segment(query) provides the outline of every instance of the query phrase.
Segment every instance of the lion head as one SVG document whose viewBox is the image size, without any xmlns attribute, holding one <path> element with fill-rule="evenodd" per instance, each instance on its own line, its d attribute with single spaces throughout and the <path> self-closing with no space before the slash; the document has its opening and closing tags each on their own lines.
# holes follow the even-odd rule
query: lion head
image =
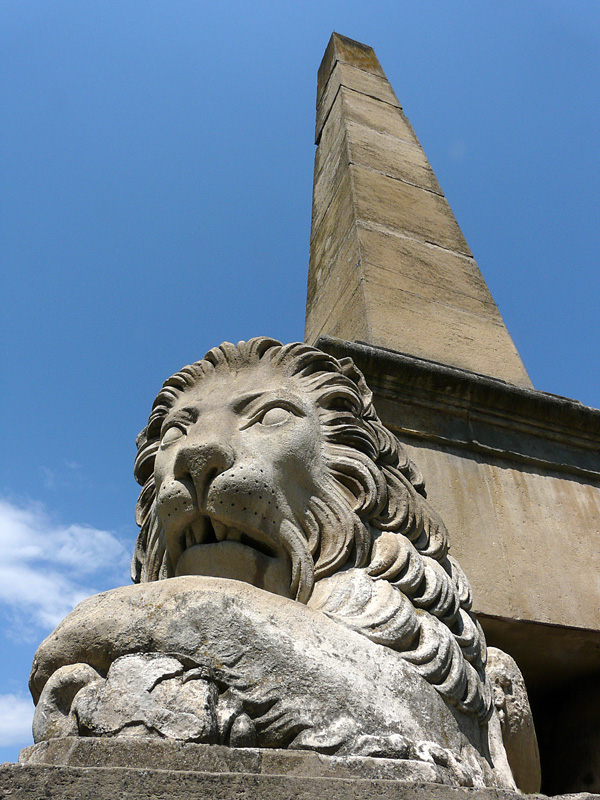
<svg viewBox="0 0 600 800">
<path fill-rule="evenodd" d="M 135 476 L 142 487 L 136 511 L 140 531 L 132 563 L 132 577 L 135 582 L 151 581 L 189 573 L 239 579 L 307 604 L 385 646 L 394 648 L 459 711 L 476 715 L 483 723 L 491 714 L 491 697 L 485 674 L 486 649 L 482 630 L 470 611 L 472 594 L 466 577 L 448 552 L 448 535 L 443 522 L 426 501 L 423 479 L 395 436 L 379 420 L 363 376 L 349 359 L 337 359 L 303 343 L 285 344 L 262 336 L 236 345 L 224 343 L 168 379 L 155 400 L 148 423 L 138 437 Z"/>
</svg>

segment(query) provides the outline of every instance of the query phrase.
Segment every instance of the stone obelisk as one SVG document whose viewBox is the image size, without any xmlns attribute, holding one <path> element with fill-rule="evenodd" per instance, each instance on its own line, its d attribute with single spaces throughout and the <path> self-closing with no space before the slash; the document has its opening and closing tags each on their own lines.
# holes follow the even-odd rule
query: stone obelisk
<svg viewBox="0 0 600 800">
<path fill-rule="evenodd" d="M 543 791 L 599 791 L 600 785 L 600 412 L 571 400 L 535 390 L 420 144 L 372 48 L 333 33 L 318 73 L 315 171 L 305 339 L 338 357 L 352 357 L 374 391 L 378 414 L 402 440 L 426 475 L 428 496 L 449 525 L 453 549 L 473 586 L 476 610 L 489 642 L 513 654 L 525 676 L 534 714 L 542 758 Z"/>
<path fill-rule="evenodd" d="M 313 344 L 322 333 L 385 347 L 498 378 L 518 386 L 532 387 L 525 368 L 424 152 L 391 87 L 372 48 L 333 33 L 318 73 L 315 164 L 311 244 L 305 341 Z"/>
</svg>

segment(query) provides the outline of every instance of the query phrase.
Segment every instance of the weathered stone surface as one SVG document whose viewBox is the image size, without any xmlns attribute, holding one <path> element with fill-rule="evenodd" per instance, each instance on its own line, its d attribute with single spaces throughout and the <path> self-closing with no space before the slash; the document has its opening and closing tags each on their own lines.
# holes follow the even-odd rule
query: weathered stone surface
<svg viewBox="0 0 600 800">
<path fill-rule="evenodd" d="M 439 186 L 411 125 L 401 109 L 387 103 L 378 102 L 377 98 L 355 86 L 351 88 L 343 87 L 340 91 L 340 97 L 336 99 L 336 105 L 340 104 L 339 111 L 339 125 L 347 131 L 360 132 L 364 137 L 370 132 L 376 137 L 378 133 L 386 136 L 386 146 L 390 141 L 395 144 L 403 142 L 410 146 L 410 158 L 421 166 L 422 170 L 428 174 L 423 187 L 441 194 Z M 348 147 L 354 147 L 357 143 L 353 136 L 347 136 Z M 378 149 L 377 156 L 385 159 L 385 154 Z M 331 116 L 328 120 L 328 128 L 335 118 Z M 363 166 L 371 166 L 371 162 L 365 162 Z"/>
<path fill-rule="evenodd" d="M 368 73 L 385 79 L 385 75 L 373 49 L 369 46 L 356 42 L 334 32 L 331 37 L 318 70 L 317 81 L 317 99 L 321 96 L 332 72 L 338 64 L 349 64 L 353 67 L 364 71 Z"/>
<path fill-rule="evenodd" d="M 502 725 L 504 742 L 516 783 L 523 792 L 530 793 L 539 790 L 540 764 L 539 754 L 532 715 L 523 678 L 514 660 L 507 654 L 496 648 L 489 648 L 487 670 L 493 689 L 494 702 Z"/>
<path fill-rule="evenodd" d="M 349 132 L 348 143 L 349 153 L 352 163 L 364 166 L 389 177 L 407 182 L 426 190 L 441 195 L 439 184 L 420 146 L 395 135 L 378 131 L 374 127 L 352 121 L 347 104 L 345 110 L 347 127 Z"/>
<path fill-rule="evenodd" d="M 382 800 L 484 800 L 517 800 L 523 796 L 507 790 L 463 789 L 421 782 L 411 783 L 400 781 L 338 777 L 318 778 L 287 774 L 249 774 L 244 771 L 218 772 L 172 771 L 167 769 L 148 769 L 57 767 L 7 764 L 0 766 L 0 797 L 13 800 L 37 800 L 41 797 L 51 800 L 146 800 L 151 797 L 155 800 L 303 800 Z M 553 800 L 600 800 L 599 794 L 582 793 L 556 796 Z M 545 800 L 544 796 L 536 795 L 537 800 Z"/>
<path fill-rule="evenodd" d="M 332 756 L 309 751 L 229 747 L 143 737 L 117 738 L 91 738 L 69 737 L 45 741 L 20 751 L 20 763 L 31 765 L 127 768 L 134 764 L 139 768 L 178 770 L 192 770 L 196 772 L 225 773 L 242 773 L 262 775 L 287 775 L 305 778 L 344 778 L 399 781 L 416 780 L 447 785 L 445 769 L 432 762 L 361 756 Z"/>
<path fill-rule="evenodd" d="M 526 388 L 532 384 L 428 161 L 371 48 L 333 34 L 320 71 L 317 105 L 317 149 L 315 159 L 312 225 L 305 338 L 312 344 L 322 335 L 363 341 L 498 378 Z"/>
<path fill-rule="evenodd" d="M 315 133 L 315 145 L 319 143 L 332 106 L 336 101 L 341 88 L 359 92 L 364 95 L 381 101 L 396 109 L 402 109 L 387 79 L 379 77 L 354 66 L 343 64 L 337 64 L 317 105 Z"/>
<path fill-rule="evenodd" d="M 402 276 L 402 291 L 417 295 L 428 301 L 433 301 L 443 292 L 448 306 L 480 316 L 484 314 L 501 326 L 502 320 L 487 287 L 479 280 L 479 273 L 473 259 L 450 253 L 442 248 L 429 243 L 420 242 L 401 233 L 389 231 L 373 224 L 361 223 L 358 228 L 358 236 L 364 263 L 376 273 L 389 289 L 394 288 L 398 291 L 397 279 L 399 272 Z M 386 253 L 393 256 L 394 269 L 384 266 Z M 418 354 L 411 351 L 412 356 Z"/>
<path fill-rule="evenodd" d="M 358 165 L 350 165 L 350 172 L 355 194 L 356 212 L 359 219 L 380 225 L 387 230 L 412 234 L 420 240 L 440 246 L 465 256 L 470 256 L 470 250 L 445 199 L 438 194 L 390 177 Z"/>
<path fill-rule="evenodd" d="M 106 680 L 100 679 L 79 692 L 75 703 L 78 730 L 98 736 L 111 736 L 116 734 L 137 735 L 151 731 L 162 737 L 179 740 L 202 742 L 215 741 L 217 734 L 216 709 L 218 694 L 215 684 L 208 680 L 205 671 L 195 666 L 186 670 L 184 664 L 175 657 L 152 652 L 143 654 L 129 654 L 116 659 L 109 668 Z"/>
</svg>

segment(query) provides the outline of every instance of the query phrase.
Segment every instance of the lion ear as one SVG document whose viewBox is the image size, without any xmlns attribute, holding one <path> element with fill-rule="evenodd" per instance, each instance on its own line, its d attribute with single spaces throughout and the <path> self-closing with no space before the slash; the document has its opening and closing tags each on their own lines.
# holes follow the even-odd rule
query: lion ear
<svg viewBox="0 0 600 800">
<path fill-rule="evenodd" d="M 339 360 L 342 374 L 353 382 L 357 387 L 365 409 L 371 405 L 373 396 L 371 391 L 368 386 L 362 373 L 356 366 L 351 357 L 344 357 Z"/>
</svg>

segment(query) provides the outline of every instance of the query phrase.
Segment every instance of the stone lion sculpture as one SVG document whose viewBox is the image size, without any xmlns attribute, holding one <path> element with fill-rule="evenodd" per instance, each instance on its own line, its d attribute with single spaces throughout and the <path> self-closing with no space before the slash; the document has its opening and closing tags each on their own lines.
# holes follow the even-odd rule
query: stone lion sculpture
<svg viewBox="0 0 600 800">
<path fill-rule="evenodd" d="M 510 657 L 494 650 L 494 676 L 486 673 L 487 651 L 482 629 L 472 613 L 470 584 L 449 551 L 448 532 L 427 500 L 423 479 L 395 436 L 378 420 L 366 381 L 350 359 L 338 359 L 300 342 L 288 345 L 261 336 L 235 346 L 226 342 L 169 378 L 156 398 L 147 424 L 138 437 L 135 477 L 142 486 L 136 511 L 140 531 L 131 565 L 134 585 L 102 594 L 83 602 L 38 649 L 29 683 L 37 704 L 33 736 L 38 743 L 65 736 L 149 736 L 240 747 L 308 749 L 334 757 L 392 759 L 412 764 L 410 775 L 457 785 L 539 789 L 537 750 L 525 691 L 521 678 L 518 721 L 507 718 L 503 675 L 521 675 Z M 503 745 L 501 729 L 510 730 L 510 746 Z"/>
</svg>

